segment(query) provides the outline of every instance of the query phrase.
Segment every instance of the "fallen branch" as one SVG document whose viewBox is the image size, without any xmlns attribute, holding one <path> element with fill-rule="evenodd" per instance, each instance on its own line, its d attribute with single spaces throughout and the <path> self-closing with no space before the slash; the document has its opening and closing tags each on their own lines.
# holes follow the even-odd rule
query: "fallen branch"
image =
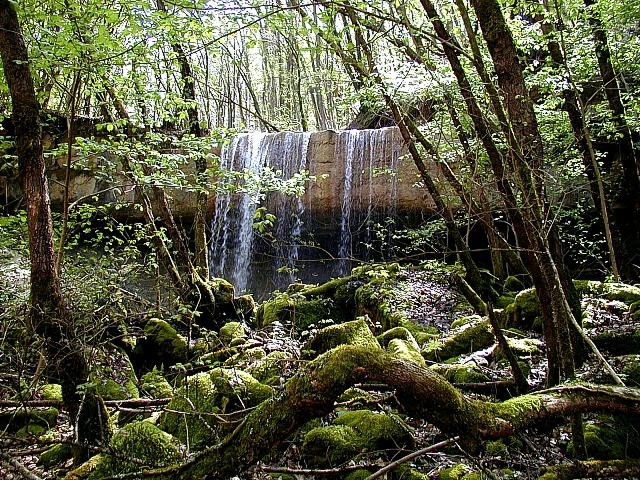
<svg viewBox="0 0 640 480">
<path fill-rule="evenodd" d="M 21 463 L 12 457 L 8 454 L 4 452 L 0 451 L 0 463 L 6 465 L 9 469 L 13 471 L 17 474 L 22 478 L 26 480 L 42 480 L 42 478 L 36 475 L 29 470 Z"/>
<path fill-rule="evenodd" d="M 452 443 L 460 439 L 457 436 L 416 451 L 390 463 L 365 479 L 368 480 L 374 480 L 381 477 L 396 468 L 400 465 L 425 454 L 435 451 Z"/>
</svg>

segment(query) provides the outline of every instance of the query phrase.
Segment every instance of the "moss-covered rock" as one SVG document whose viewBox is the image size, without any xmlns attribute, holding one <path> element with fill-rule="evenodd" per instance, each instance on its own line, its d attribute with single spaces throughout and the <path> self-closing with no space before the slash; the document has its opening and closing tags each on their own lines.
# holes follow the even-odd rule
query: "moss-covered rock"
<svg viewBox="0 0 640 480">
<path fill-rule="evenodd" d="M 351 387 L 343 392 L 337 399 L 338 402 L 348 402 L 354 404 L 359 404 L 364 405 L 371 402 L 375 401 L 375 397 L 368 392 L 362 389 L 354 387 Z"/>
<path fill-rule="evenodd" d="M 585 444 L 588 456 L 595 459 L 602 460 L 624 459 L 626 455 L 627 436 L 625 432 L 618 428 L 605 424 L 596 424 L 590 423 L 585 426 L 584 432 Z M 567 452 L 572 456 L 576 454 L 572 440 L 567 447 Z"/>
<path fill-rule="evenodd" d="M 577 280 L 573 282 L 579 294 L 584 295 L 601 297 L 611 301 L 621 301 L 627 305 L 631 305 L 636 302 L 640 301 L 640 289 L 639 287 L 621 283 L 609 283 L 597 281 L 583 280 Z"/>
<path fill-rule="evenodd" d="M 236 339 L 240 339 L 244 340 L 247 336 L 245 327 L 241 323 L 237 322 L 228 322 L 220 328 L 219 335 L 222 342 L 228 345 Z"/>
<path fill-rule="evenodd" d="M 458 355 L 470 353 L 487 347 L 493 344 L 494 338 L 491 328 L 487 320 L 481 320 L 464 325 L 458 330 L 452 332 L 450 336 L 442 341 L 434 341 L 428 344 L 423 348 L 422 353 L 425 359 L 433 361 L 442 361 L 454 357 Z"/>
<path fill-rule="evenodd" d="M 394 470 L 395 479 L 399 480 L 431 480 L 430 476 L 411 468 L 407 464 L 403 464 Z"/>
<path fill-rule="evenodd" d="M 243 348 L 224 362 L 223 366 L 227 368 L 237 368 L 244 370 L 265 358 L 267 354 L 263 348 L 258 346 L 259 347 L 247 348 Z M 246 342 L 243 346 L 247 346 Z"/>
<path fill-rule="evenodd" d="M 94 350 L 89 377 L 90 382 L 95 385 L 97 394 L 105 400 L 122 400 L 134 398 L 139 398 L 139 392 L 137 386 L 138 381 L 131 362 L 127 354 L 121 349 L 112 345 L 106 345 L 102 347 Z"/>
<path fill-rule="evenodd" d="M 301 449 L 301 453 L 309 465 L 316 466 L 322 466 L 337 465 L 342 463 L 360 453 L 364 447 L 364 442 L 360 435 L 351 427 L 344 425 L 330 425 L 330 426 L 314 428 L 306 434 Z"/>
<path fill-rule="evenodd" d="M 305 358 L 312 358 L 318 355 L 326 352 L 339 345 L 356 345 L 373 348 L 380 348 L 379 344 L 371 331 L 365 318 L 360 317 L 359 319 L 353 321 L 327 327 L 318 331 L 312 338 L 307 341 L 303 347 Z"/>
<path fill-rule="evenodd" d="M 73 448 L 71 444 L 65 443 L 60 443 L 52 446 L 43 452 L 36 463 L 43 468 L 48 469 L 71 458 L 73 453 Z"/>
<path fill-rule="evenodd" d="M 503 284 L 503 288 L 505 292 L 518 292 L 524 290 L 526 287 L 522 280 L 515 276 L 508 276 L 505 280 Z"/>
<path fill-rule="evenodd" d="M 99 454 L 92 457 L 84 463 L 79 466 L 68 473 L 64 478 L 64 480 L 86 480 L 97 467 L 103 460 L 104 456 L 103 454 Z"/>
<path fill-rule="evenodd" d="M 143 392 L 153 398 L 159 399 L 172 397 L 173 393 L 173 389 L 172 387 L 163 375 L 162 372 L 157 369 L 153 369 L 153 370 L 144 374 L 140 380 L 140 386 Z"/>
<path fill-rule="evenodd" d="M 258 326 L 263 327 L 275 322 L 286 323 L 292 322 L 295 314 L 295 310 L 297 305 L 305 300 L 304 296 L 297 294 L 292 294 L 280 293 L 270 300 L 264 303 L 258 307 L 256 317 L 256 322 Z"/>
<path fill-rule="evenodd" d="M 367 440 L 366 447 L 369 449 L 391 449 L 413 445 L 413 438 L 409 428 L 397 415 L 378 412 L 374 412 L 370 410 L 357 410 L 355 411 L 349 411 L 339 414 L 333 422 L 334 425 L 342 425 L 351 427 L 363 438 Z"/>
<path fill-rule="evenodd" d="M 537 318 L 541 316 L 541 308 L 540 303 L 534 288 L 529 288 L 518 293 L 513 302 L 504 309 L 509 321 L 509 325 L 527 330 L 531 330 Z"/>
<path fill-rule="evenodd" d="M 146 468 L 160 467 L 178 463 L 182 458 L 177 440 L 170 435 L 149 422 L 142 421 L 128 424 L 118 431 L 113 437 L 110 444 L 109 453 L 103 456 L 89 476 L 89 480 L 97 480 L 108 477 L 139 471 Z"/>
<path fill-rule="evenodd" d="M 472 472 L 472 468 L 465 464 L 457 464 L 453 466 L 445 469 L 438 470 L 436 479 L 440 480 L 461 480 L 468 474 Z"/>
<path fill-rule="evenodd" d="M 15 436 L 22 439 L 36 437 L 42 437 L 49 429 L 41 425 L 32 423 L 21 428 L 15 433 Z"/>
<path fill-rule="evenodd" d="M 208 280 L 208 284 L 212 291 L 214 295 L 216 302 L 223 303 L 229 303 L 234 301 L 235 292 L 235 288 L 231 283 L 226 280 L 222 278 L 212 278 Z"/>
<path fill-rule="evenodd" d="M 490 380 L 476 365 L 470 364 L 456 364 L 452 365 L 442 364 L 436 364 L 431 367 L 433 370 L 442 375 L 449 381 L 454 384 L 469 383 L 477 383 L 486 382 Z"/>
<path fill-rule="evenodd" d="M 344 476 L 344 480 L 365 480 L 369 478 L 373 473 L 372 471 L 364 469 L 359 469 L 349 473 L 345 478 Z"/>
<path fill-rule="evenodd" d="M 233 300 L 233 305 L 235 309 L 237 316 L 242 319 L 246 322 L 249 322 L 255 319 L 257 310 L 257 305 L 252 295 L 243 295 L 234 299 Z"/>
<path fill-rule="evenodd" d="M 279 351 L 273 351 L 268 354 L 263 359 L 249 367 L 246 371 L 263 384 L 274 385 L 278 384 L 281 374 L 284 369 L 284 364 L 291 356 L 285 352 Z"/>
<path fill-rule="evenodd" d="M 219 440 L 218 436 L 220 431 L 212 414 L 228 412 L 241 408 L 253 407 L 273 395 L 273 389 L 269 386 L 262 384 L 249 374 L 240 370 L 216 368 L 208 372 L 204 372 L 187 378 L 184 385 L 177 389 L 165 412 L 159 417 L 158 424 L 161 428 L 195 449 Z"/>
<path fill-rule="evenodd" d="M 62 388 L 60 384 L 47 384 L 42 386 L 39 390 L 40 397 L 44 400 L 49 400 L 58 401 L 62 402 Z"/>
<path fill-rule="evenodd" d="M 346 320 L 343 310 L 339 308 L 333 298 L 325 297 L 315 297 L 309 298 L 301 293 L 289 294 L 279 294 L 273 299 L 260 306 L 257 315 L 257 323 L 263 327 L 277 321 L 294 325 L 297 331 L 301 332 L 307 329 L 313 325 L 318 325 L 323 322 L 330 319 L 337 323 L 340 323 Z"/>
<path fill-rule="evenodd" d="M 419 349 L 419 346 L 416 340 L 410 331 L 404 327 L 400 326 L 388 330 L 383 333 L 377 337 L 377 339 L 384 349 L 386 348 L 391 340 L 396 339 L 400 339 L 405 341 L 412 345 L 414 348 Z"/>
<path fill-rule="evenodd" d="M 53 407 L 47 408 L 33 408 L 25 409 L 21 408 L 9 408 L 0 410 L 0 429 L 5 430 L 10 433 L 14 433 L 27 426 L 32 425 L 38 425 L 46 429 L 52 428 L 56 425 L 59 414 L 59 410 Z"/>
<path fill-rule="evenodd" d="M 390 341 L 387 347 L 387 351 L 400 358 L 402 358 L 417 364 L 426 368 L 426 363 L 414 340 L 414 343 L 401 339 L 396 338 Z"/>
<path fill-rule="evenodd" d="M 186 362 L 188 353 L 188 346 L 186 338 L 178 333 L 168 322 L 157 318 L 153 318 L 147 321 L 143 331 L 143 337 L 138 339 L 134 352 L 136 362 L 142 368 L 146 370 L 150 370 L 154 367 L 167 368 L 177 363 L 182 363 Z"/>
<path fill-rule="evenodd" d="M 481 321 L 481 316 L 474 314 L 472 315 L 467 315 L 459 317 L 451 323 L 450 328 L 454 330 L 463 326 Z"/>
<path fill-rule="evenodd" d="M 397 416 L 383 413 L 377 413 L 367 410 L 357 410 L 359 411 L 344 412 L 335 419 L 332 425 L 313 428 L 305 436 L 301 451 L 308 464 L 318 466 L 337 465 L 363 452 L 376 450 L 397 449 L 407 446 L 414 445 L 410 430 Z"/>
</svg>

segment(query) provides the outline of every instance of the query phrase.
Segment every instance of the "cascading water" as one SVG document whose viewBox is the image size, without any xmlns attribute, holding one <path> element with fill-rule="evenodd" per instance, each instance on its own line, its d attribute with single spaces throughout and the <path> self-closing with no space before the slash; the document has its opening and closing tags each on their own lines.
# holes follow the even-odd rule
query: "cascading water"
<svg viewBox="0 0 640 480">
<path fill-rule="evenodd" d="M 338 198 L 322 205 L 312 203 L 308 194 L 303 198 L 273 193 L 261 195 L 259 191 L 250 193 L 217 194 L 212 225 L 211 274 L 229 279 L 240 292 L 248 290 L 260 294 L 285 287 L 298 279 L 308 282 L 322 282 L 330 277 L 348 273 L 355 259 L 384 258 L 389 251 L 391 229 L 385 222 L 394 217 L 397 199 L 397 178 L 398 162 L 403 150 L 403 143 L 397 127 L 372 130 L 351 130 L 329 134 L 334 149 L 322 158 L 313 158 L 319 146 L 309 147 L 313 134 L 288 132 L 274 134 L 254 133 L 237 135 L 222 151 L 221 166 L 228 170 L 258 172 L 267 167 L 281 172 L 285 180 L 305 169 L 317 174 L 319 162 L 331 166 L 329 174 L 332 187 L 327 195 Z M 265 206 L 268 212 L 276 216 L 276 223 L 267 235 L 257 234 L 253 227 L 257 206 Z M 318 209 L 324 209 L 324 218 L 318 218 Z"/>
<path fill-rule="evenodd" d="M 238 291 L 246 291 L 252 271 L 252 262 L 256 237 L 254 229 L 254 217 L 263 195 L 259 188 L 241 193 L 221 193 L 216 196 L 215 211 L 211 226 L 212 236 L 210 259 L 210 269 L 213 275 L 228 278 L 236 287 Z M 266 168 L 271 168 L 282 171 L 282 177 L 288 179 L 306 167 L 309 141 L 309 134 L 290 132 L 271 134 L 257 132 L 237 135 L 223 150 L 221 156 L 221 167 L 227 170 L 255 174 Z M 304 206 L 300 198 L 274 194 L 269 197 L 269 209 L 277 218 L 275 237 L 278 252 L 275 258 L 284 259 L 287 265 L 295 263 L 297 256 L 297 242 L 292 240 L 299 234 Z"/>
</svg>

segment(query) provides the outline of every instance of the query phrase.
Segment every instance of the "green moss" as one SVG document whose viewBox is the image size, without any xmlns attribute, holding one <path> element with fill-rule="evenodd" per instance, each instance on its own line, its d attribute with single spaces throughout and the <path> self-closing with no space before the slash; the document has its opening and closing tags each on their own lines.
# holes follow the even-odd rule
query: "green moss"
<svg viewBox="0 0 640 480">
<path fill-rule="evenodd" d="M 141 378 L 141 389 L 153 398 L 170 398 L 173 394 L 173 389 L 169 383 L 158 369 L 153 369 L 153 370 L 144 374 Z"/>
<path fill-rule="evenodd" d="M 40 394 L 41 398 L 45 400 L 62 401 L 62 389 L 61 385 L 57 384 L 47 384 L 40 388 Z"/>
<path fill-rule="evenodd" d="M 423 355 L 427 360 L 440 361 L 459 355 L 473 352 L 492 345 L 494 341 L 494 337 L 489 324 L 486 320 L 471 323 L 464 326 L 443 341 L 439 342 L 434 341 L 428 344 L 423 350 Z"/>
<path fill-rule="evenodd" d="M 23 427 L 18 430 L 15 434 L 16 438 L 21 438 L 40 437 L 46 433 L 48 429 L 41 425 L 33 423 L 35 424 L 30 424 Z"/>
<path fill-rule="evenodd" d="M 437 480 L 461 480 L 466 474 L 471 473 L 472 468 L 465 464 L 457 464 L 453 466 L 442 470 L 437 471 Z"/>
<path fill-rule="evenodd" d="M 59 414 L 58 408 L 51 407 L 42 409 L 36 408 L 29 409 L 19 408 L 11 408 L 0 410 L 0 427 L 10 433 L 14 433 L 26 426 L 31 425 L 39 425 L 47 429 L 56 425 Z"/>
<path fill-rule="evenodd" d="M 495 308 L 502 309 L 506 308 L 510 305 L 515 301 L 515 297 L 510 295 L 501 295 L 496 299 L 495 304 Z"/>
<path fill-rule="evenodd" d="M 414 337 L 408 329 L 404 327 L 399 326 L 386 331 L 382 334 L 377 337 L 377 339 L 382 346 L 386 348 L 391 340 L 396 339 L 400 339 L 405 341 L 409 343 L 417 349 L 419 348 L 418 344 Z"/>
<path fill-rule="evenodd" d="M 41 454 L 36 464 L 47 469 L 71 458 L 73 453 L 71 444 L 60 444 L 56 444 L 49 448 Z"/>
<path fill-rule="evenodd" d="M 244 370 L 251 365 L 255 364 L 266 357 L 266 351 L 261 347 L 254 347 L 252 348 L 248 348 L 241 350 L 224 362 L 223 366 L 227 368 L 238 368 Z"/>
<path fill-rule="evenodd" d="M 426 367 L 426 363 L 422 355 L 417 347 L 417 343 L 412 343 L 408 341 L 396 338 L 391 340 L 388 345 L 387 351 L 400 358 L 402 358 L 417 364 L 423 367 Z"/>
<path fill-rule="evenodd" d="M 370 450 L 398 448 L 402 446 L 409 446 L 413 445 L 413 439 L 410 431 L 408 427 L 397 415 L 375 412 L 368 410 L 358 410 L 341 413 L 333 422 L 334 425 L 342 425 L 352 427 L 365 441 L 364 446 Z"/>
<path fill-rule="evenodd" d="M 477 383 L 489 381 L 489 378 L 474 365 L 469 364 L 459 365 L 460 364 L 452 365 L 441 364 L 430 367 L 435 371 L 443 376 L 452 383 Z"/>
<path fill-rule="evenodd" d="M 317 355 L 328 351 L 339 345 L 356 345 L 378 349 L 380 346 L 364 318 L 361 317 L 356 320 L 337 325 L 332 325 L 318 331 L 303 347 L 306 358 L 312 358 Z"/>
<path fill-rule="evenodd" d="M 533 411 L 539 411 L 542 407 L 542 403 L 539 397 L 535 395 L 521 395 L 492 406 L 492 409 L 498 417 L 503 418 L 517 425 L 523 414 Z"/>
<path fill-rule="evenodd" d="M 111 440 L 109 454 L 104 456 L 90 475 L 89 480 L 97 480 L 108 477 L 139 471 L 145 468 L 159 467 L 178 463 L 183 459 L 175 438 L 148 422 L 141 421 L 128 424 L 118 431 Z"/>
<path fill-rule="evenodd" d="M 331 426 L 315 428 L 311 430 L 306 434 L 301 448 L 301 452 L 307 463 L 313 466 L 320 466 L 337 465 L 351 458 L 361 452 L 364 447 L 364 441 L 360 436 L 352 427 L 344 425 L 331 425 Z"/>
<path fill-rule="evenodd" d="M 246 337 L 246 331 L 244 327 L 241 323 L 237 322 L 228 322 L 220 328 L 219 335 L 220 338 L 224 343 L 229 345 L 231 342 L 237 339 L 241 339 L 243 344 Z"/>
<path fill-rule="evenodd" d="M 404 463 L 394 470 L 394 478 L 397 480 L 430 480 L 431 477 L 425 474 L 419 472 L 411 468 Z"/>
<path fill-rule="evenodd" d="M 304 300 L 304 297 L 298 294 L 291 295 L 282 293 L 277 295 L 272 299 L 259 306 L 256 315 L 256 322 L 259 326 L 263 327 L 275 322 L 286 323 L 292 322 L 294 317 L 297 304 Z"/>
<path fill-rule="evenodd" d="M 182 363 L 186 361 L 188 352 L 188 346 L 186 338 L 181 335 L 170 325 L 164 320 L 153 318 L 148 321 L 144 328 L 144 338 L 139 339 L 134 352 L 143 364 L 148 366 L 168 367 L 177 363 Z"/>
<path fill-rule="evenodd" d="M 220 278 L 211 278 L 208 283 L 214 295 L 216 302 L 224 303 L 228 303 L 234 300 L 235 291 L 234 287 L 231 283 L 224 279 Z"/>
<path fill-rule="evenodd" d="M 627 435 L 622 430 L 606 424 L 586 424 L 584 433 L 585 443 L 588 456 L 598 460 L 607 460 L 622 459 L 626 458 L 626 451 Z M 567 453 L 573 457 L 575 454 L 573 440 L 567 445 Z"/>
<path fill-rule="evenodd" d="M 505 308 L 505 312 L 509 318 L 510 326 L 515 326 L 526 330 L 530 330 L 536 319 L 541 316 L 541 306 L 534 288 L 529 288 L 518 293 L 513 302 Z"/>
<path fill-rule="evenodd" d="M 626 382 L 625 382 L 628 386 L 639 387 L 640 385 L 640 355 L 629 355 L 623 358 L 624 366 L 621 373 L 625 375 Z"/>
<path fill-rule="evenodd" d="M 524 283 L 516 276 L 508 276 L 505 280 L 503 286 L 505 292 L 518 292 L 523 290 L 526 288 Z"/>
<path fill-rule="evenodd" d="M 104 459 L 105 455 L 99 454 L 92 457 L 84 463 L 67 474 L 64 478 L 64 480 L 83 480 L 87 479 L 90 475 Z"/>
<path fill-rule="evenodd" d="M 239 318 L 243 319 L 248 322 L 255 318 L 257 310 L 257 306 L 255 301 L 252 295 L 243 295 L 232 300 L 235 311 Z"/>
<path fill-rule="evenodd" d="M 372 474 L 373 472 L 369 470 L 363 469 L 359 469 L 349 473 L 345 478 L 344 476 L 344 480 L 365 480 L 369 478 Z"/>
<path fill-rule="evenodd" d="M 187 378 L 184 385 L 177 389 L 165 412 L 160 417 L 158 421 L 160 428 L 175 436 L 183 442 L 196 449 L 219 440 L 218 436 L 219 432 L 217 424 L 211 414 L 222 413 L 228 411 L 255 406 L 273 394 L 272 388 L 259 382 L 249 374 L 240 370 L 234 370 L 218 368 L 205 372 Z"/>
<path fill-rule="evenodd" d="M 488 455 L 495 456 L 508 456 L 509 452 L 508 448 L 503 441 L 499 440 L 491 441 L 487 442 L 485 446 L 485 450 Z"/>
<path fill-rule="evenodd" d="M 481 321 L 481 317 L 478 315 L 466 315 L 468 316 L 463 316 L 459 317 L 451 323 L 450 327 L 451 329 L 455 329 L 471 323 L 475 323 L 479 321 Z"/>
<path fill-rule="evenodd" d="M 270 384 L 273 379 L 278 380 L 284 368 L 284 361 L 290 358 L 290 355 L 281 351 L 272 351 L 260 361 L 254 364 L 247 369 L 247 372 L 259 381 L 263 383 Z"/>
<path fill-rule="evenodd" d="M 606 283 L 597 281 L 579 280 L 575 280 L 574 284 L 580 295 L 585 295 L 602 297 L 612 301 L 617 300 L 629 305 L 633 304 L 640 301 L 640 289 L 639 287 L 621 283 Z"/>
<path fill-rule="evenodd" d="M 96 385 L 96 392 L 105 400 L 123 400 L 133 398 L 139 398 L 139 392 L 137 386 L 137 379 L 132 365 L 127 354 L 121 349 L 112 345 L 106 345 L 94 351 L 89 378 L 92 383 Z"/>
<path fill-rule="evenodd" d="M 343 392 L 337 399 L 338 402 L 347 402 L 365 404 L 375 401 L 375 397 L 368 392 L 359 388 L 351 387 Z"/>
</svg>

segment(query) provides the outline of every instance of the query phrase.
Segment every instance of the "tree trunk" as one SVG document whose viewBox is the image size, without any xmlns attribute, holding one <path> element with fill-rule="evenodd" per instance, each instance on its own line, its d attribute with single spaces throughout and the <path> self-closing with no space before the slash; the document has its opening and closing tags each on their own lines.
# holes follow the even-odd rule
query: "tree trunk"
<svg viewBox="0 0 640 480">
<path fill-rule="evenodd" d="M 61 382 L 64 404 L 73 420 L 78 416 L 81 402 L 96 407 L 102 402 L 89 391 L 85 392 L 85 402 L 76 388 L 88 379 L 89 367 L 84 356 L 84 345 L 78 342 L 71 313 L 65 304 L 56 270 L 50 202 L 43 152 L 39 107 L 30 70 L 27 49 L 23 39 L 14 3 L 8 0 L 0 0 L 0 49 L 6 80 L 9 87 L 12 101 L 12 116 L 16 132 L 16 146 L 26 205 L 31 269 L 29 318 L 32 331 L 43 338 L 49 365 L 56 380 Z M 77 463 L 87 458 L 89 453 L 87 446 L 100 444 L 108 438 L 108 429 L 95 428 L 97 424 L 107 425 L 106 419 L 99 419 L 101 408 L 82 408 L 85 420 L 77 429 L 76 438 L 81 447 L 75 453 Z"/>
<path fill-rule="evenodd" d="M 333 410 L 337 397 L 354 384 L 364 382 L 381 382 L 393 388 L 399 402 L 409 415 L 429 421 L 446 434 L 461 436 L 460 443 L 469 448 L 476 446 L 480 440 L 510 436 L 522 430 L 550 419 L 578 413 L 607 411 L 611 413 L 640 414 L 640 392 L 636 389 L 582 385 L 560 387 L 511 399 L 501 403 L 494 403 L 466 398 L 443 377 L 431 370 L 378 349 L 342 345 L 311 361 L 301 372 L 286 383 L 282 394 L 265 401 L 249 414 L 235 431 L 219 444 L 199 453 L 188 464 L 144 473 L 145 478 L 168 479 L 225 479 L 243 472 L 267 455 L 284 450 L 290 436 L 309 420 L 326 415 Z"/>
</svg>

